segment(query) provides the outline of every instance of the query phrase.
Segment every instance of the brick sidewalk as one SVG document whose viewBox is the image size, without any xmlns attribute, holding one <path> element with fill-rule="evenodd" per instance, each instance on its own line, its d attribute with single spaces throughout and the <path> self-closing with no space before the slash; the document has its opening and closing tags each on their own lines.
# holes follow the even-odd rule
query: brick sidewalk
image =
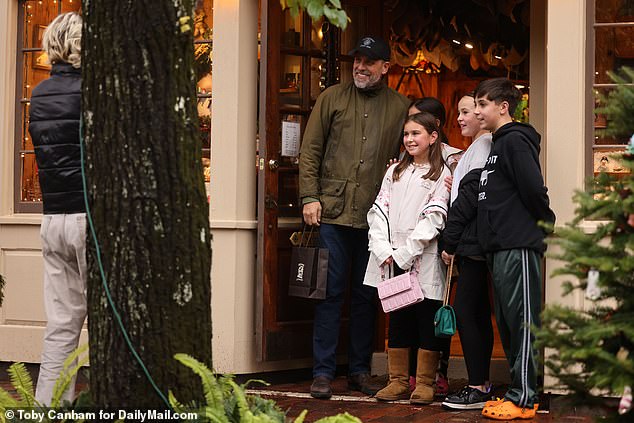
<svg viewBox="0 0 634 423">
<path fill-rule="evenodd" d="M 347 412 L 359 418 L 364 422 L 407 423 L 466 423 L 495 422 L 481 416 L 480 411 L 450 411 L 443 409 L 441 405 L 442 397 L 437 397 L 437 401 L 427 406 L 414 406 L 405 401 L 388 403 L 375 400 L 360 393 L 347 390 L 347 379 L 339 376 L 333 383 L 333 397 L 329 400 L 312 399 L 309 394 L 311 380 L 294 383 L 281 383 L 264 387 L 252 386 L 248 393 L 256 393 L 264 397 L 274 399 L 291 419 L 297 416 L 305 409 L 309 410 L 305 422 L 313 422 L 323 417 Z M 604 409 L 574 408 L 560 397 L 547 395 L 536 417 L 530 421 L 538 423 L 592 423 L 595 416 L 606 414 Z M 452 389 L 459 389 L 464 381 L 456 380 L 452 382 Z M 498 395 L 504 395 L 505 386 L 499 386 L 495 391 Z"/>
<path fill-rule="evenodd" d="M 309 423 L 324 417 L 347 412 L 359 418 L 364 422 L 385 423 L 489 423 L 494 421 L 482 417 L 479 411 L 449 411 L 442 408 L 440 404 L 443 398 L 438 397 L 436 402 L 427 406 L 413 406 L 404 401 L 389 403 L 379 402 L 360 393 L 347 390 L 347 377 L 338 377 L 333 383 L 333 398 L 329 400 L 314 400 L 309 394 L 311 380 L 291 381 L 280 381 L 268 386 L 252 384 L 248 392 L 272 399 L 286 412 L 289 418 L 295 418 L 305 409 L 309 411 L 305 421 Z M 540 423 L 592 423 L 595 417 L 605 415 L 607 410 L 603 408 L 576 407 L 570 404 L 562 397 L 547 395 L 543 397 L 537 417 L 529 421 Z M 0 387 L 13 393 L 6 371 L 6 366 L 0 369 Z M 77 392 L 87 388 L 86 379 L 81 377 L 77 387 Z M 35 383 L 37 375 L 37 366 L 27 365 Z M 452 389 L 459 389 L 465 380 L 451 380 Z M 241 375 L 236 379 L 242 383 L 252 377 Z M 504 393 L 504 386 L 498 386 L 495 391 L 499 396 Z M 612 400 L 605 401 L 612 408 L 616 408 L 616 402 Z M 255 375 L 254 379 L 260 379 Z"/>
</svg>

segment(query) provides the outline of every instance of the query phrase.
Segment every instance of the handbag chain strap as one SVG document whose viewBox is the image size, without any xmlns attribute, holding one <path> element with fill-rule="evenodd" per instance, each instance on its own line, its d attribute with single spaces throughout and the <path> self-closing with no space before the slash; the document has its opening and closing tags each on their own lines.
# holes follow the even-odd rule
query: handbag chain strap
<svg viewBox="0 0 634 423">
<path fill-rule="evenodd" d="M 379 266 L 381 270 L 381 277 L 384 282 L 385 279 L 386 281 L 384 268 L 387 266 L 390 271 L 391 271 L 394 265 L 393 261 L 392 265 L 388 265 L 384 266 L 384 265 Z M 411 268 L 406 272 L 412 274 L 413 273 L 417 275 L 419 273 L 416 269 L 415 265 L 416 261 L 414 261 Z"/>
<path fill-rule="evenodd" d="M 449 299 L 452 274 L 453 267 L 454 263 L 454 258 L 452 255 L 451 261 L 448 268 L 446 278 L 446 283 L 444 297 L 443 302 L 443 306 L 447 306 Z"/>
</svg>

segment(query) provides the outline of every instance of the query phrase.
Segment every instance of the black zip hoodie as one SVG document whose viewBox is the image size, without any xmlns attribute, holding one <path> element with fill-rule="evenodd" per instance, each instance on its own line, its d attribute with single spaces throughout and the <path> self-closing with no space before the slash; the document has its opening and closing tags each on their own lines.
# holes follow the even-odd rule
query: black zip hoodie
<svg viewBox="0 0 634 423">
<path fill-rule="evenodd" d="M 480 178 L 477 223 L 479 242 L 486 253 L 502 250 L 526 248 L 542 252 L 547 248 L 543 242 L 545 234 L 537 221 L 555 223 L 555 216 L 549 206 L 549 200 L 539 164 L 540 136 L 533 127 L 527 124 L 512 122 L 502 126 L 493 135 L 492 149 Z"/>
</svg>

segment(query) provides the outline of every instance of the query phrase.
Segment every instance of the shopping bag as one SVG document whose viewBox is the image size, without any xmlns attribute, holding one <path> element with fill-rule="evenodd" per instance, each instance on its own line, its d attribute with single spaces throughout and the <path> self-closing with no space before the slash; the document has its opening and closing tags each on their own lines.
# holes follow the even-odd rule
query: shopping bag
<svg viewBox="0 0 634 423">
<path fill-rule="evenodd" d="M 385 313 L 401 309 L 410 305 L 423 301 L 424 297 L 418 281 L 418 277 L 416 272 L 407 272 L 398 276 L 383 280 L 377 285 L 378 295 L 383 309 Z M 381 268 L 382 276 L 384 278 L 383 268 Z"/>
<path fill-rule="evenodd" d="M 445 338 L 453 336 L 456 331 L 456 320 L 454 311 L 451 305 L 448 305 L 450 292 L 453 263 L 453 256 L 447 272 L 445 292 L 443 302 L 443 306 L 436 311 L 434 318 L 435 337 Z"/>
<path fill-rule="evenodd" d="M 299 245 L 292 248 L 290 276 L 288 294 L 290 296 L 312 299 L 322 299 L 326 298 L 328 263 L 329 254 L 328 249 L 308 246 L 313 229 L 311 226 L 311 230 L 305 245 L 303 241 L 305 231 L 303 229 Z"/>
</svg>

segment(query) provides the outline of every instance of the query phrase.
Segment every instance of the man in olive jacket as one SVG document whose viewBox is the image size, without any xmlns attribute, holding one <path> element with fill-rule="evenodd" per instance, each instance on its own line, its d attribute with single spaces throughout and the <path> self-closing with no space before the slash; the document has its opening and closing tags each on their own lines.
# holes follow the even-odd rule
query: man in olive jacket
<svg viewBox="0 0 634 423">
<path fill-rule="evenodd" d="M 387 86 L 383 79 L 389 70 L 390 50 L 386 42 L 376 37 L 363 37 L 349 55 L 354 55 L 353 81 L 330 87 L 320 95 L 308 121 L 301 148 L 299 183 L 305 224 L 320 226 L 320 245 L 329 250 L 327 298 L 316 305 L 314 318 L 313 349 L 314 362 L 311 395 L 316 398 L 330 398 L 332 394 L 330 383 L 335 376 L 336 364 L 335 353 L 338 341 L 344 295 L 349 273 L 351 281 L 348 358 L 349 369 L 348 388 L 372 395 L 378 390 L 370 384 L 370 365 L 373 348 L 373 336 L 375 329 L 376 289 L 362 285 L 369 257 L 367 213 L 377 195 L 388 160 L 398 156 L 404 120 L 409 103 L 408 99 Z"/>
</svg>

